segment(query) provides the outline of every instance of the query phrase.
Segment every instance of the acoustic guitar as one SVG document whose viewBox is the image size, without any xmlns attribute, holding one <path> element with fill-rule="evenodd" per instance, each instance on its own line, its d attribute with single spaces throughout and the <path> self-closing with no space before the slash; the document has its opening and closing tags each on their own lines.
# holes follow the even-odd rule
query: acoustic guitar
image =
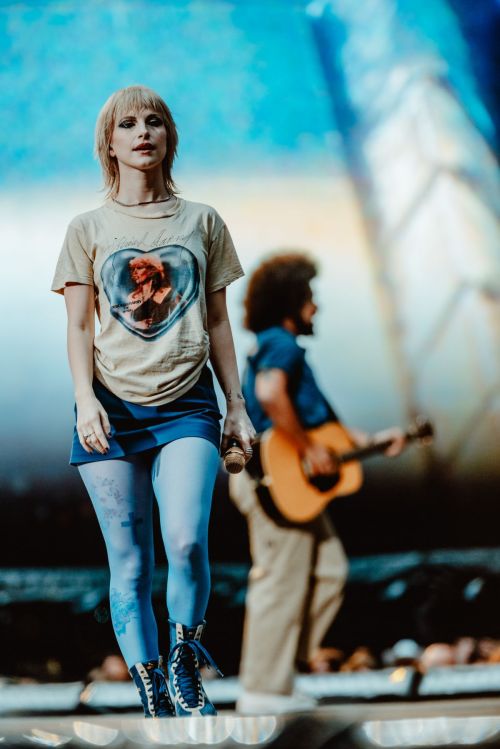
<svg viewBox="0 0 500 749">
<path fill-rule="evenodd" d="M 307 430 L 311 440 L 321 443 L 335 453 L 339 466 L 339 473 L 334 476 L 311 476 L 295 445 L 282 431 L 272 428 L 263 433 L 260 442 L 260 452 L 263 475 L 260 483 L 267 488 L 276 507 L 283 517 L 292 522 L 303 523 L 313 520 L 326 506 L 332 499 L 353 493 L 361 487 L 363 478 L 360 461 L 371 456 L 385 452 L 392 440 L 374 441 L 363 447 L 356 447 L 347 429 L 340 423 L 329 422 L 317 428 Z M 424 417 L 417 417 L 404 434 L 408 442 L 417 440 L 428 445 L 432 440 L 434 432 L 432 424 Z"/>
</svg>

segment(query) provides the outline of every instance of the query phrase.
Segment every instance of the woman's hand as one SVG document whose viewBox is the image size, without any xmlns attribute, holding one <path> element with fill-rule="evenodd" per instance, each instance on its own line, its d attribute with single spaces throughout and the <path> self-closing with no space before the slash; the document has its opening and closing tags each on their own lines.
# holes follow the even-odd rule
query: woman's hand
<svg viewBox="0 0 500 749">
<path fill-rule="evenodd" d="M 234 404 L 230 402 L 228 404 L 227 413 L 224 425 L 223 436 L 221 444 L 221 454 L 223 455 L 228 449 L 232 439 L 236 440 L 241 446 L 245 454 L 245 459 L 247 463 L 253 455 L 252 444 L 256 437 L 256 432 L 248 416 L 243 402 Z"/>
<path fill-rule="evenodd" d="M 111 429 L 107 413 L 101 404 L 92 393 L 77 400 L 77 422 L 76 427 L 80 443 L 85 451 L 90 454 L 94 450 L 102 454 L 109 452 L 109 444 L 107 438 L 111 436 Z"/>
</svg>

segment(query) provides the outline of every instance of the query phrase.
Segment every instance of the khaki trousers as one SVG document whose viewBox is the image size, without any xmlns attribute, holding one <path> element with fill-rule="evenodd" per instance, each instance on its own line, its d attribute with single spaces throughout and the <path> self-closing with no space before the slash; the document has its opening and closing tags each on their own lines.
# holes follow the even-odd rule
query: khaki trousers
<svg viewBox="0 0 500 749">
<path fill-rule="evenodd" d="M 327 514 L 323 513 L 313 522 L 303 526 L 284 527 L 276 524 L 262 509 L 255 491 L 255 481 L 245 472 L 230 476 L 229 490 L 232 500 L 248 520 L 252 565 L 249 576 L 240 671 L 240 679 L 246 691 L 282 694 L 291 694 L 293 687 L 295 665 L 298 660 L 308 661 L 318 647 L 341 605 L 344 584 L 347 574 L 347 560 L 341 543 Z"/>
</svg>

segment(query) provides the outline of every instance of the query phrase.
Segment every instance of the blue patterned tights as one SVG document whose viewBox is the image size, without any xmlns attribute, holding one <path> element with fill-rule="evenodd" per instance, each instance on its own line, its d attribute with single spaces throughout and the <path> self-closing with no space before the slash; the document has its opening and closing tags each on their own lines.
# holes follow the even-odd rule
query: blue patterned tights
<svg viewBox="0 0 500 749">
<path fill-rule="evenodd" d="M 154 561 L 152 521 L 153 495 L 158 501 L 162 536 L 168 561 L 167 606 L 170 618 L 187 626 L 193 626 L 203 620 L 210 592 L 210 574 L 208 556 L 208 526 L 213 488 L 217 471 L 219 454 L 215 446 L 207 440 L 193 437 L 180 439 L 162 447 L 155 453 L 141 453 L 124 458 L 90 462 L 78 467 L 95 509 L 106 545 L 110 570 L 110 606 L 113 625 L 120 649 L 128 666 L 158 658 L 158 632 L 151 601 L 151 590 Z"/>
</svg>

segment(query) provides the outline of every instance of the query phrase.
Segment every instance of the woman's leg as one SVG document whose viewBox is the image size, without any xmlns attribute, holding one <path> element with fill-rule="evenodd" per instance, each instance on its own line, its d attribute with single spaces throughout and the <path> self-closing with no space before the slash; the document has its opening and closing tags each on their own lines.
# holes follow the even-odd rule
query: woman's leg
<svg viewBox="0 0 500 749">
<path fill-rule="evenodd" d="M 208 552 L 208 528 L 213 489 L 219 462 L 219 451 L 210 441 L 201 438 L 190 437 L 177 440 L 163 447 L 156 456 L 152 467 L 153 485 L 159 507 L 161 530 L 169 566 L 167 586 L 167 606 L 170 619 L 189 627 L 199 624 L 204 618 L 210 591 L 210 574 Z"/>
<path fill-rule="evenodd" d="M 126 458 L 92 462 L 78 467 L 95 509 L 106 545 L 110 570 L 110 605 L 112 622 L 120 649 L 129 668 L 138 663 L 158 659 L 158 637 L 157 626 L 152 607 L 151 592 L 154 558 L 152 517 L 151 457 L 140 453 Z"/>
<path fill-rule="evenodd" d="M 167 665 L 170 694 L 177 716 L 200 716 L 217 714 L 203 688 L 199 667 L 205 663 L 216 666 L 200 642 L 205 624 L 204 617 L 210 590 L 210 575 L 208 555 L 208 527 L 212 496 L 219 459 L 218 449 L 210 442 L 201 438 L 183 438 L 163 447 L 157 455 L 153 467 L 153 483 L 160 510 L 161 527 L 169 565 L 167 588 L 167 605 L 170 617 L 170 651 Z"/>
</svg>

